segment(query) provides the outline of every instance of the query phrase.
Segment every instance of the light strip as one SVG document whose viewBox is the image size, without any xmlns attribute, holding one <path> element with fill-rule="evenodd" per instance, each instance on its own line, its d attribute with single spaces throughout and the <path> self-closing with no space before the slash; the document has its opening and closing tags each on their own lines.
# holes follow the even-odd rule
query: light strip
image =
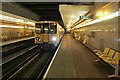
<svg viewBox="0 0 120 80">
<path fill-rule="evenodd" d="M 78 28 L 86 26 L 97 23 L 103 21 L 113 18 L 120 16 L 119 12 L 120 14 L 120 11 L 118 11 L 116 12 L 111 14 L 107 16 L 94 20 L 85 24 L 75 27 L 76 28 Z"/>
<path fill-rule="evenodd" d="M 19 19 L 7 16 L 3 15 L 0 14 L 0 18 L 1 20 L 5 20 L 15 22 L 22 22 L 23 24 L 24 20 Z"/>
<path fill-rule="evenodd" d="M 6 16 L 2 14 L 0 14 L 0 20 L 5 20 L 15 22 L 25 23 L 25 20 L 14 18 L 15 17 Z M 35 25 L 35 23 L 34 22 L 26 21 L 26 24 Z"/>
<path fill-rule="evenodd" d="M 34 30 L 36 28 L 32 27 L 28 27 L 28 29 L 30 29 Z"/>
<path fill-rule="evenodd" d="M 0 25 L 0 28 L 24 28 L 24 26 L 12 26 L 4 25 Z"/>
</svg>

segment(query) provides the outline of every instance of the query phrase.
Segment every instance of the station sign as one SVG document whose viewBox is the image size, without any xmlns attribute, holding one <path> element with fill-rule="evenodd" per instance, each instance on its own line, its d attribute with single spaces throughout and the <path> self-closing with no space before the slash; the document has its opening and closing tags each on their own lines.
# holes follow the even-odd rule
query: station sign
<svg viewBox="0 0 120 80">
<path fill-rule="evenodd" d="M 92 19 L 92 16 L 79 16 L 80 21 L 82 19 Z"/>
</svg>

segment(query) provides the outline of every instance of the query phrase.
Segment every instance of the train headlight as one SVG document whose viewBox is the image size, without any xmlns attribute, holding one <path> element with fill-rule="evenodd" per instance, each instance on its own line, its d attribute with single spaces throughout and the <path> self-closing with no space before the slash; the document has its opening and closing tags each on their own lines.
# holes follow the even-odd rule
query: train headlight
<svg viewBox="0 0 120 80">
<path fill-rule="evenodd" d="M 58 39 L 56 37 L 52 37 L 52 41 L 56 42 L 55 41 Z"/>
<path fill-rule="evenodd" d="M 36 40 L 40 42 L 42 40 L 38 37 L 36 37 Z"/>
</svg>

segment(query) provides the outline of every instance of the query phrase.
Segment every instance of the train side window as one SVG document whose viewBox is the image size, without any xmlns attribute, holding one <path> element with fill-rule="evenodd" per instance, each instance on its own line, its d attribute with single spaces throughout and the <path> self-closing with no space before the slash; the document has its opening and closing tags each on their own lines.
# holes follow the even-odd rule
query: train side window
<svg viewBox="0 0 120 80">
<path fill-rule="evenodd" d="M 53 23 L 50 24 L 49 34 L 56 34 L 57 32 L 57 24 Z"/>
<path fill-rule="evenodd" d="M 35 27 L 35 32 L 38 34 L 43 33 L 43 29 L 42 24 L 38 23 L 36 23 L 35 25 L 36 29 Z"/>
</svg>

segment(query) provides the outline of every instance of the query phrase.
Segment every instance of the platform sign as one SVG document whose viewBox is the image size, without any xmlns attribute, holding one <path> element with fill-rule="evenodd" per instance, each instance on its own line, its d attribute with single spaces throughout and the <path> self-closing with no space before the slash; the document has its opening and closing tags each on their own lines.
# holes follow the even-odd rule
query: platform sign
<svg viewBox="0 0 120 80">
<path fill-rule="evenodd" d="M 92 19 L 92 17 L 90 16 L 79 16 L 79 19 Z"/>
</svg>

